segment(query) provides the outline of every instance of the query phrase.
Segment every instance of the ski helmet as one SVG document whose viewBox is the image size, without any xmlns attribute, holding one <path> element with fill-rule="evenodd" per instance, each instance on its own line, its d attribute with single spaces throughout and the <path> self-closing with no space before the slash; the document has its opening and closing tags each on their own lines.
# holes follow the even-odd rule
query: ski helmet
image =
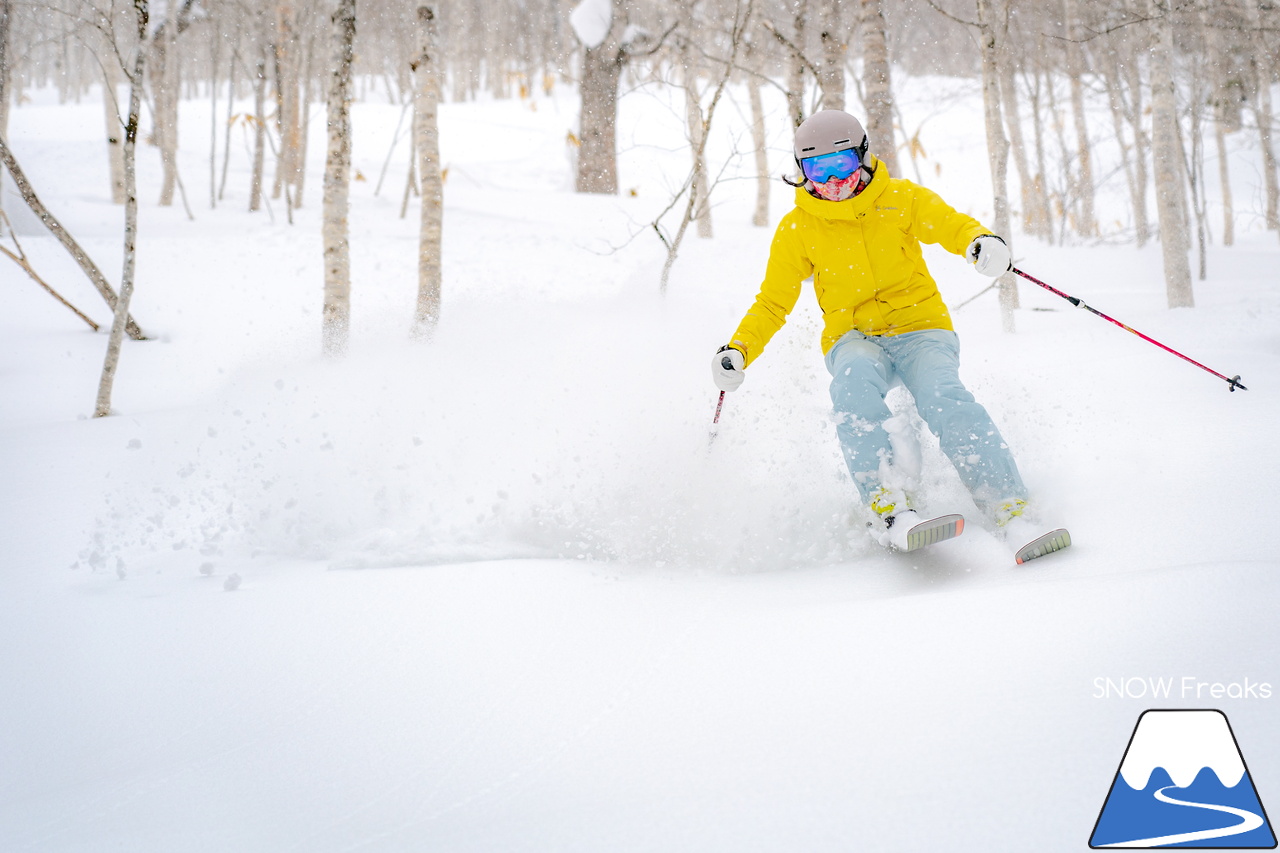
<svg viewBox="0 0 1280 853">
<path fill-rule="evenodd" d="M 868 144 L 867 136 L 860 122 L 851 115 L 841 110 L 827 109 L 813 114 L 798 127 L 795 134 L 794 153 L 797 164 L 804 159 L 851 149 L 856 151 L 860 160 L 865 160 Z"/>
</svg>

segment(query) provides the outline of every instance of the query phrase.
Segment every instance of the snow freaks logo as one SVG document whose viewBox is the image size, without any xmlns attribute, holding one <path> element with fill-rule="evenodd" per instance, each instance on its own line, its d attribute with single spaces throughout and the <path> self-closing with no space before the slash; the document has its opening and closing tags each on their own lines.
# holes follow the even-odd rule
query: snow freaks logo
<svg viewBox="0 0 1280 853">
<path fill-rule="evenodd" d="M 1274 849 L 1278 844 L 1225 714 L 1217 710 L 1147 710 L 1139 718 L 1090 838 L 1090 848 L 1131 848 L 1148 849 L 1166 847 L 1254 849 Z"/>
</svg>

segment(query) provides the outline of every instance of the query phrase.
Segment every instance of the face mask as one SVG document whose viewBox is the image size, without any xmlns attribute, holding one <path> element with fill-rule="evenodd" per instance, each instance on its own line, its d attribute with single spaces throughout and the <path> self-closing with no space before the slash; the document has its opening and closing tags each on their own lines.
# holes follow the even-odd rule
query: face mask
<svg viewBox="0 0 1280 853">
<path fill-rule="evenodd" d="M 842 201 L 851 198 L 854 194 L 860 179 L 859 171 L 856 171 L 844 178 L 832 178 L 824 183 L 809 182 L 813 193 L 825 200 L 834 201 Z"/>
</svg>

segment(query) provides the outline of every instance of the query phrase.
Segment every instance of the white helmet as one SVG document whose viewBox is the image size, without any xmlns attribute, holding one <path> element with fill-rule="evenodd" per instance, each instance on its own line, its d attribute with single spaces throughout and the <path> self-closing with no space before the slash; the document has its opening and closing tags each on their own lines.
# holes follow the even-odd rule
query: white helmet
<svg viewBox="0 0 1280 853">
<path fill-rule="evenodd" d="M 867 136 L 860 122 L 851 115 L 841 110 L 827 109 L 813 114 L 798 127 L 795 134 L 794 153 L 797 163 L 806 158 L 852 149 L 856 151 L 860 160 L 865 160 L 868 144 Z"/>
</svg>

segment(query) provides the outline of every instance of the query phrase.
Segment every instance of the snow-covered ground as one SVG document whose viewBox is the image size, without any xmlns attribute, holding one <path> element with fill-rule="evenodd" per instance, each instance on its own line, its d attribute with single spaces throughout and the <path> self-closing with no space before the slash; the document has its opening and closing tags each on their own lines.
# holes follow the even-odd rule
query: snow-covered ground
<svg viewBox="0 0 1280 853">
<path fill-rule="evenodd" d="M 687 239 L 665 299 L 657 293 L 663 248 L 648 226 L 685 169 L 679 96 L 642 86 L 622 99 L 620 197 L 575 196 L 565 140 L 577 107 L 569 89 L 538 100 L 444 105 L 441 138 L 447 168 L 443 322 L 429 344 L 408 340 L 416 282 L 416 215 L 398 219 L 407 152 L 402 140 L 380 194 L 373 193 L 401 108 L 371 99 L 355 107 L 353 346 L 340 362 L 320 358 L 319 109 L 314 114 L 310 186 L 291 227 L 282 208 L 247 214 L 247 156 L 237 128 L 227 198 L 208 209 L 208 102 L 183 103 L 182 171 L 194 216 L 158 207 L 158 156 L 141 151 L 142 219 L 135 315 L 155 340 L 125 345 L 111 419 L 89 420 L 105 343 L 4 260 L 0 352 L 0 849 L 17 851 L 660 850 L 1083 850 L 1139 713 L 1149 707 L 1219 707 L 1229 716 L 1263 804 L 1280 802 L 1278 559 L 1268 534 L 1277 505 L 1280 356 L 1279 244 L 1261 225 L 1256 153 L 1243 133 L 1233 139 L 1239 245 L 1212 248 L 1195 309 L 1166 309 L 1158 246 L 1015 244 L 1021 267 L 1249 386 L 1244 393 L 1057 298 L 1024 285 L 1015 336 L 1001 333 L 993 293 L 956 312 L 967 382 L 1000 423 L 1047 518 L 1071 526 L 1073 548 L 1022 568 L 975 522 L 962 538 L 915 555 L 885 554 L 849 524 L 853 495 L 835 445 L 811 294 L 725 406 L 718 439 L 707 447 L 715 398 L 707 362 L 752 301 L 772 231 L 750 226 L 749 158 L 731 162 L 716 192 L 714 240 Z M 108 203 L 100 108 L 40 94 L 11 115 L 11 144 L 44 199 L 113 280 L 118 278 L 120 211 Z M 958 208 L 991 220 L 977 86 L 960 80 L 904 83 L 902 109 L 930 153 L 921 174 Z M 8 202 L 28 253 L 47 280 L 103 323 L 108 313 L 60 248 Z M 926 509 L 974 513 L 972 504 L 925 436 Z M 934 249 L 926 256 L 952 306 L 987 286 L 960 260 Z M 1171 697 L 1099 698 L 1098 679 L 1174 678 Z M 713 164 L 746 147 L 744 97 L 724 104 Z M 1099 200 L 1109 220 L 1126 218 L 1122 177 L 1112 176 Z M 790 162 L 780 103 L 771 103 L 776 174 Z M 1215 696 L 1208 684 L 1268 683 L 1270 698 Z M 790 190 L 777 181 L 771 217 L 787 211 Z"/>
</svg>

